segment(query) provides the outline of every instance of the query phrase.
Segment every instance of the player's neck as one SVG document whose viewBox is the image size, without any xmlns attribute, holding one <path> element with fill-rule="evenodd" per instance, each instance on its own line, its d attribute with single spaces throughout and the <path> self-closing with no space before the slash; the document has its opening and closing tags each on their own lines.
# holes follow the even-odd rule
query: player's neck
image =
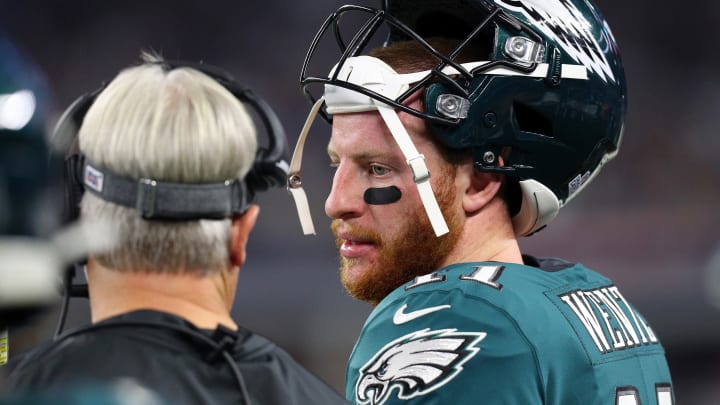
<svg viewBox="0 0 720 405">
<path fill-rule="evenodd" d="M 178 275 L 146 273 L 120 272 L 105 268 L 93 261 L 88 267 L 89 288 L 92 319 L 93 323 L 131 311 L 147 309 L 170 313 L 182 317 L 201 329 L 214 329 L 220 324 L 233 329 L 238 328 L 229 313 L 234 291 L 221 287 L 225 285 L 222 275 L 212 276 Z"/>
<path fill-rule="evenodd" d="M 519 245 L 514 233 L 511 220 L 506 213 L 506 208 L 499 200 L 495 200 L 485 209 L 471 216 L 466 217 L 460 238 L 446 260 L 444 265 L 455 263 L 491 261 L 522 264 L 523 262 Z"/>
</svg>

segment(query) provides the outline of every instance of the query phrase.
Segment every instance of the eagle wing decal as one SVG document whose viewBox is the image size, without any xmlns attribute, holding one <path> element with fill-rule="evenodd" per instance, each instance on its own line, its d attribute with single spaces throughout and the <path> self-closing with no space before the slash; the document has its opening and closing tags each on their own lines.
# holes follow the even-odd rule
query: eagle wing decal
<svg viewBox="0 0 720 405">
<path fill-rule="evenodd" d="M 455 329 L 432 330 L 424 329 L 401 337 L 386 345 L 362 367 L 356 385 L 356 403 L 364 405 L 383 405 L 395 390 L 399 399 L 404 400 L 425 394 L 441 387 L 450 381 L 463 370 L 462 366 L 480 350 L 477 344 L 487 336 L 485 332 L 459 332 Z"/>
<path fill-rule="evenodd" d="M 594 72 L 605 82 L 617 82 L 612 70 L 604 53 L 608 45 L 614 43 L 609 27 L 603 27 L 601 43 L 594 37 L 590 30 L 591 25 L 579 9 L 571 2 L 567 0 L 495 0 L 496 4 L 511 10 L 524 14 L 532 24 L 546 36 L 555 40 L 570 57 Z"/>
</svg>

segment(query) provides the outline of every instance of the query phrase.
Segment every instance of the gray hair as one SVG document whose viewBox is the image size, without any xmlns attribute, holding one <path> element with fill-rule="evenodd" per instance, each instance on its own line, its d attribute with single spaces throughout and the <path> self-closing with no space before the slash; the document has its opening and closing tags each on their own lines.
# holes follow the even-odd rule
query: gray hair
<svg viewBox="0 0 720 405">
<path fill-rule="evenodd" d="M 251 118 L 240 101 L 219 83 L 203 73 L 191 68 L 183 67 L 167 71 L 162 68 L 159 57 L 144 55 L 145 64 L 123 70 L 98 96 L 86 114 L 78 135 L 80 149 L 92 162 L 117 174 L 138 178 L 151 178 L 159 181 L 193 183 L 209 183 L 244 177 L 252 167 L 257 148 L 256 132 Z M 144 221 L 136 210 L 104 201 L 89 193 L 85 193 L 81 205 L 82 218 L 90 220 L 109 221 L 119 234 L 120 242 L 112 251 L 95 256 L 101 265 L 118 271 L 210 273 L 229 266 L 230 219 L 185 221 Z"/>
</svg>

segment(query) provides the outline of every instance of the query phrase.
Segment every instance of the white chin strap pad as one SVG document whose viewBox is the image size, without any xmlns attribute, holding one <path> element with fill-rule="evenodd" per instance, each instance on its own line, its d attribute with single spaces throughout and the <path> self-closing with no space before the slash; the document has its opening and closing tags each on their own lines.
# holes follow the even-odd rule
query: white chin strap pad
<svg viewBox="0 0 720 405">
<path fill-rule="evenodd" d="M 552 191 L 542 184 L 532 179 L 519 181 L 522 197 L 520 211 L 512 218 L 515 235 L 519 237 L 523 236 L 527 236 L 541 229 L 555 218 L 561 206 L 560 202 Z"/>
</svg>

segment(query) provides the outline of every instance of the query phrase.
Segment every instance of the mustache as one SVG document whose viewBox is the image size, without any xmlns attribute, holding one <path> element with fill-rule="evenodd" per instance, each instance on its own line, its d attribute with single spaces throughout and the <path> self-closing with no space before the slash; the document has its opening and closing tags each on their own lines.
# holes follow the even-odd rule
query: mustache
<svg viewBox="0 0 720 405">
<path fill-rule="evenodd" d="M 382 238 L 379 232 L 373 230 L 360 228 L 361 227 L 354 226 L 340 219 L 334 219 L 331 223 L 331 229 L 335 237 L 335 241 L 338 248 L 343 244 L 343 239 L 338 236 L 339 229 L 342 224 L 343 227 L 342 232 L 348 233 L 358 238 L 374 244 L 378 246 L 382 246 Z"/>
</svg>

